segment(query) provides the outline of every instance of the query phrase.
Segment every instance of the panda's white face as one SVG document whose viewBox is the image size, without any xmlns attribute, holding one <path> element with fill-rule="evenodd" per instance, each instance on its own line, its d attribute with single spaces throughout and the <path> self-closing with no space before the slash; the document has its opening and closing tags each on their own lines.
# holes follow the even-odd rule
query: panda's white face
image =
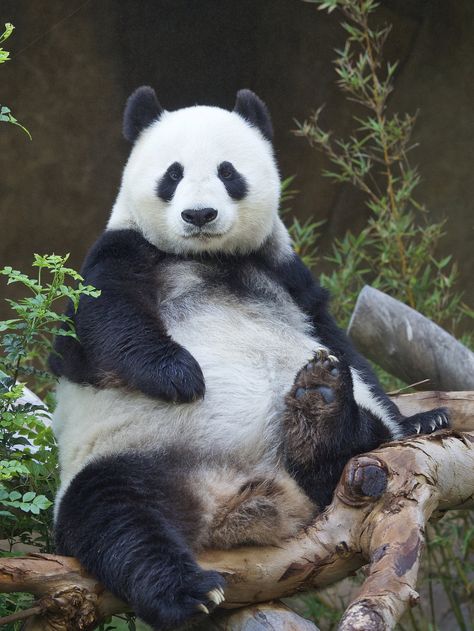
<svg viewBox="0 0 474 631">
<path fill-rule="evenodd" d="M 238 114 L 216 107 L 196 106 L 171 112 L 165 112 L 139 135 L 124 171 L 121 190 L 109 224 L 110 228 L 137 226 L 148 240 L 160 249 L 170 253 L 183 254 L 207 252 L 245 253 L 257 249 L 275 229 L 280 193 L 280 183 L 271 145 L 257 128 L 253 127 Z"/>
</svg>

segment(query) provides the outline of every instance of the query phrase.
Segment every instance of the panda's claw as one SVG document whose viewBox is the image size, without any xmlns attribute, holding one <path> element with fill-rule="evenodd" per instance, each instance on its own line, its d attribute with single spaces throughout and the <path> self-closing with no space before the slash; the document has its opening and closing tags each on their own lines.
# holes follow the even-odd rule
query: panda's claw
<svg viewBox="0 0 474 631">
<path fill-rule="evenodd" d="M 213 602 L 218 606 L 225 600 L 223 591 L 219 588 L 214 589 L 208 593 L 208 596 L 209 600 Z"/>
<path fill-rule="evenodd" d="M 209 609 L 202 603 L 200 603 L 197 605 L 197 609 L 204 613 L 208 615 L 210 614 Z"/>
<path fill-rule="evenodd" d="M 449 412 L 443 408 L 439 408 L 419 413 L 405 419 L 404 424 L 406 428 L 404 435 L 408 436 L 416 434 L 425 435 L 441 429 L 446 429 L 450 427 Z"/>
<path fill-rule="evenodd" d="M 443 414 L 439 414 L 437 418 L 437 421 L 438 427 L 443 428 L 447 426 L 448 422 L 446 416 Z"/>
</svg>

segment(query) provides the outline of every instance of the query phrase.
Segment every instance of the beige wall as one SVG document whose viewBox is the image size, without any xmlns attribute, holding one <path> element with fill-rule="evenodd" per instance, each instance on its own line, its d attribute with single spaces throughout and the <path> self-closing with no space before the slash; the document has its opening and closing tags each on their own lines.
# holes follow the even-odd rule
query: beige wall
<svg viewBox="0 0 474 631">
<path fill-rule="evenodd" d="M 301 192 L 293 206 L 299 215 L 326 219 L 323 244 L 327 249 L 335 235 L 363 224 L 367 215 L 362 198 L 349 187 L 336 187 L 322 177 L 323 158 L 290 133 L 294 118 L 301 120 L 314 108 L 325 102 L 324 122 L 330 129 L 347 130 L 351 110 L 335 87 L 331 61 L 342 38 L 336 17 L 322 14 L 310 4 L 294 0 L 94 0 L 84 4 L 84 0 L 2 0 L 0 19 L 12 21 L 17 28 L 8 46 L 14 59 L 0 68 L 2 99 L 33 133 L 32 143 L 16 129 L 3 124 L 0 128 L 0 263 L 27 268 L 32 252 L 71 252 L 72 264 L 79 266 L 86 250 L 104 226 L 117 189 L 129 146 L 121 137 L 121 116 L 124 100 L 131 90 L 144 82 L 155 86 L 162 104 L 169 109 L 197 102 L 232 106 L 236 89 L 250 86 L 268 102 L 274 118 L 278 158 L 284 175 L 297 174 L 296 186 Z M 447 1 L 395 0 L 384 3 L 379 15 L 395 25 L 387 47 L 388 58 L 402 60 L 392 107 L 405 111 L 421 111 L 415 139 L 421 143 L 412 156 L 424 177 L 417 197 L 427 205 L 433 219 L 449 218 L 443 251 L 455 253 L 461 265 L 463 288 L 474 298 L 472 279 L 474 271 L 474 179 L 471 174 L 474 134 L 472 69 L 474 65 L 474 3 L 470 0 Z"/>
</svg>

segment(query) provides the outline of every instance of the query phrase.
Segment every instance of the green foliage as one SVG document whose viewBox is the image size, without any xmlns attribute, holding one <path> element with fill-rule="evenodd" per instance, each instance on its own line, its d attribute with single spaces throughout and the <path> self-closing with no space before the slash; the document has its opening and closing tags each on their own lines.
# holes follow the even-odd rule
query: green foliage
<svg viewBox="0 0 474 631">
<path fill-rule="evenodd" d="M 442 627 L 439 621 L 440 613 L 435 592 L 436 585 L 441 585 L 453 615 L 460 631 L 471 631 L 474 618 L 474 521 L 471 513 L 464 510 L 449 514 L 442 522 L 430 525 L 427 530 L 427 548 L 428 592 L 428 603 L 424 604 L 421 615 L 416 616 L 417 621 L 428 619 L 433 631 L 442 631 Z"/>
<path fill-rule="evenodd" d="M 383 58 L 383 45 L 390 31 L 388 26 L 376 27 L 368 22 L 378 5 L 374 0 L 306 0 L 329 12 L 339 9 L 343 16 L 342 27 L 347 35 L 344 47 L 336 52 L 335 68 L 339 87 L 363 114 L 354 115 L 354 130 L 346 140 L 320 126 L 321 107 L 294 132 L 307 139 L 311 145 L 326 155 L 332 167 L 323 173 L 335 183 L 351 184 L 364 193 L 370 213 L 367 225 L 357 234 L 348 233 L 334 243 L 332 252 L 326 259 L 330 266 L 329 272 L 321 274 L 321 284 L 331 290 L 335 315 L 340 324 L 347 325 L 358 293 L 365 283 L 371 284 L 420 311 L 455 334 L 474 317 L 474 311 L 462 302 L 461 293 L 456 289 L 457 270 L 451 256 L 438 258 L 436 248 L 443 235 L 444 223 L 429 223 L 426 210 L 417 200 L 414 192 L 419 180 L 418 170 L 409 164 L 408 155 L 413 145 L 411 139 L 415 116 L 387 112 L 387 100 L 394 88 L 393 79 L 398 63 L 386 63 Z M 420 607 L 407 613 L 399 624 L 400 630 L 441 631 L 445 623 L 441 621 L 442 614 L 450 609 L 460 631 L 472 629 L 474 581 L 474 521 L 472 512 L 454 512 L 446 519 L 428 528 L 428 541 L 425 570 Z M 304 599 L 304 608 L 323 631 L 335 629 L 348 601 L 335 589 Z M 378 371 L 384 385 L 394 387 L 393 378 Z M 473 342 L 473 335 L 463 334 L 462 341 L 470 346 Z M 315 253 L 315 242 L 306 245 Z M 444 612 L 438 602 L 445 602 Z"/>
<path fill-rule="evenodd" d="M 324 220 L 316 222 L 310 219 L 307 220 L 302 224 L 295 215 L 291 215 L 291 223 L 288 224 L 288 230 L 292 241 L 292 245 L 295 251 L 302 259 L 305 264 L 309 267 L 313 267 L 318 260 L 317 249 L 317 243 L 319 236 L 318 228 L 324 223 Z M 296 195 L 298 191 L 290 188 L 294 179 L 294 175 L 284 179 L 281 185 L 281 208 L 280 212 L 283 217 L 290 217 L 291 210 L 287 205 Z"/>
<path fill-rule="evenodd" d="M 6 41 L 11 35 L 15 27 L 10 23 L 5 23 L 5 28 L 4 32 L 0 36 L 0 44 Z M 0 45 L 0 63 L 4 63 L 10 59 L 9 52 L 4 50 Z"/>
<path fill-rule="evenodd" d="M 32 368 L 32 362 L 36 360 L 44 366 L 44 360 L 51 346 L 51 336 L 58 335 L 75 337 L 72 320 L 65 315 L 53 310 L 57 302 L 69 297 L 76 310 L 81 295 L 96 297 L 100 293 L 92 287 L 83 285 L 81 276 L 74 270 L 65 266 L 69 256 L 46 255 L 42 256 L 35 253 L 33 265 L 38 271 L 36 278 L 30 277 L 8 266 L 2 269 L 0 273 L 8 278 L 7 284 L 21 283 L 31 294 L 17 301 L 6 299 L 15 314 L 15 318 L 0 322 L 0 332 L 3 333 L 1 344 L 3 354 L 0 360 L 0 368 L 8 374 L 11 374 L 15 382 L 23 368 L 22 363 L 29 363 L 25 370 L 41 377 L 41 372 Z M 77 287 L 67 285 L 67 281 L 76 281 Z M 45 283 L 44 274 L 50 275 Z M 66 323 L 65 329 L 60 327 Z"/>
<path fill-rule="evenodd" d="M 417 169 L 409 164 L 408 155 L 413 146 L 411 138 L 416 116 L 387 113 L 387 101 L 394 88 L 394 79 L 397 63 L 386 63 L 383 58 L 383 46 L 390 31 L 390 26 L 376 27 L 369 24 L 369 18 L 379 4 L 372 0 L 314 0 L 319 9 L 330 11 L 338 8 L 345 18 L 341 25 L 347 35 L 344 47 L 337 51 L 335 63 L 338 85 L 351 102 L 355 102 L 364 115 L 354 115 L 354 130 L 346 140 L 320 126 L 321 107 L 294 132 L 306 138 L 312 146 L 324 152 L 333 166 L 323 174 L 336 183 L 350 183 L 364 193 L 371 213 L 367 226 L 357 235 L 347 234 L 343 239 L 336 241 L 330 261 L 334 265 L 331 273 L 321 277 L 321 282 L 336 294 L 335 313 L 341 324 L 347 324 L 355 298 L 364 284 L 369 283 L 411 306 L 456 333 L 462 321 L 469 316 L 469 310 L 462 302 L 461 293 L 456 289 L 457 269 L 450 256 L 443 258 L 436 257 L 436 248 L 444 232 L 444 222 L 429 223 L 426 210 L 415 198 L 414 191 L 420 179 Z M 336 300 L 341 293 L 345 296 L 342 302 Z"/>
<path fill-rule="evenodd" d="M 17 126 L 25 132 L 31 140 L 30 132 L 14 117 L 9 107 L 0 104 L 0 122 L 8 122 Z M 0 36 L 0 44 L 2 44 L 13 34 L 14 26 L 10 23 L 5 23 L 4 32 Z M 6 51 L 0 46 L 0 64 L 10 60 L 10 53 Z"/>
<path fill-rule="evenodd" d="M 58 482 L 57 451 L 45 405 L 26 391 L 22 379 L 28 380 L 35 392 L 51 388 L 54 379 L 45 371 L 45 359 L 50 351 L 53 335 L 75 335 L 71 320 L 54 309 L 68 297 L 76 309 L 81 295 L 96 297 L 100 293 L 92 287 L 83 285 L 81 275 L 65 265 L 69 256 L 46 255 L 42 256 L 35 254 L 33 264 L 37 276 L 31 277 L 10 267 L 3 268 L 0 273 L 7 278 L 7 284 L 20 283 L 29 294 L 19 300 L 7 299 L 15 317 L 0 322 L 0 536 L 6 545 L 0 552 L 4 554 L 14 554 L 15 545 L 33 545 L 41 551 L 52 552 L 52 505 Z M 25 595 L 0 595 L 0 616 L 24 607 Z M 67 330 L 58 327 L 67 324 Z"/>
</svg>

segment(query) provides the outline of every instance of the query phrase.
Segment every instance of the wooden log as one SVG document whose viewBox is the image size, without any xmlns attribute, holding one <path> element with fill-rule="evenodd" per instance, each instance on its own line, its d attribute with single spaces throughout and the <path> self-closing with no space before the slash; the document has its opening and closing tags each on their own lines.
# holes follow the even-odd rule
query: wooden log
<svg viewBox="0 0 474 631">
<path fill-rule="evenodd" d="M 365 286 L 360 293 L 348 329 L 349 335 L 360 352 L 388 372 L 409 384 L 429 378 L 429 383 L 423 385 L 434 390 L 474 390 L 474 354 L 446 331 L 418 312 L 380 291 L 369 286 Z"/>
<path fill-rule="evenodd" d="M 196 631 L 318 631 L 317 627 L 311 622 L 303 618 L 280 601 L 258 604 L 231 611 L 218 611 L 201 625 L 196 627 Z"/>
</svg>

